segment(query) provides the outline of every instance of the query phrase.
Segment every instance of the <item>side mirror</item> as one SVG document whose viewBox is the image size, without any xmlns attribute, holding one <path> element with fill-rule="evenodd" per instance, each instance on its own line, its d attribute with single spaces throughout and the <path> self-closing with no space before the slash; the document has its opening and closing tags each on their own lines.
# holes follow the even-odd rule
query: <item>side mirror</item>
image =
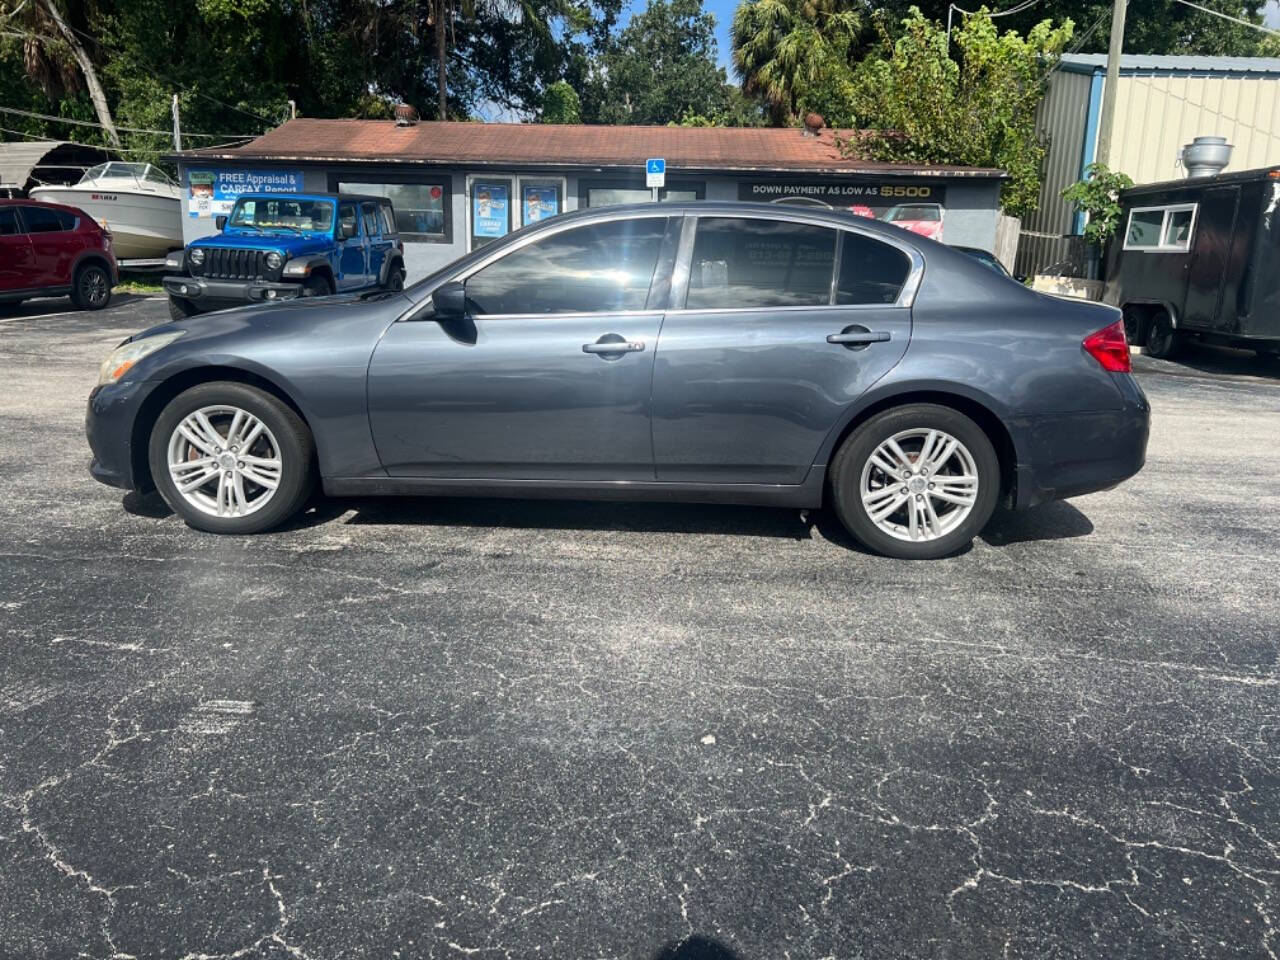
<svg viewBox="0 0 1280 960">
<path fill-rule="evenodd" d="M 341 222 L 340 231 L 342 239 L 351 239 L 357 235 L 357 225 L 354 220 L 348 221 L 345 220 Z"/>
<path fill-rule="evenodd" d="M 215 217 L 215 226 L 218 231 L 222 231 L 225 227 L 228 219 L 226 215 L 219 215 Z"/>
<path fill-rule="evenodd" d="M 432 293 L 432 301 L 436 320 L 446 321 L 463 319 L 466 315 L 466 292 L 464 283 L 451 281 L 443 284 Z"/>
</svg>

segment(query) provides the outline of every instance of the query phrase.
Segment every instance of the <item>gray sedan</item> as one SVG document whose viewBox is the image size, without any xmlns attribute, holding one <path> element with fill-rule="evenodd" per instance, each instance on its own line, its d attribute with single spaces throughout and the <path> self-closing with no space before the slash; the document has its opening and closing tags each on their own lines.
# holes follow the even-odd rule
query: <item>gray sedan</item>
<svg viewBox="0 0 1280 960">
<path fill-rule="evenodd" d="M 840 213 L 766 205 L 706 202 L 591 209 L 545 221 L 481 248 L 401 292 L 313 299 L 224 311 L 154 327 L 128 340 L 107 359 L 90 399 L 87 425 L 96 479 L 127 489 L 153 488 L 193 528 L 244 535 L 275 527 L 301 508 L 319 481 L 327 495 L 407 494 L 708 501 L 833 509 L 854 537 L 874 551 L 900 558 L 934 558 L 960 550 L 980 531 L 1000 502 L 1015 508 L 1111 487 L 1142 468 L 1148 432 L 1149 405 L 1130 373 L 1129 354 L 1117 310 L 1037 294 L 942 245 L 894 227 Z"/>
</svg>

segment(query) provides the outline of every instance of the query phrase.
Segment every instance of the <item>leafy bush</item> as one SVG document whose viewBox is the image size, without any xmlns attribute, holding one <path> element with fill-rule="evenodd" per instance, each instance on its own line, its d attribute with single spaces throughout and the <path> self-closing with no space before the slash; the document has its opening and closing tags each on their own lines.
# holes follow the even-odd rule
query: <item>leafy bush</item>
<svg viewBox="0 0 1280 960">
<path fill-rule="evenodd" d="M 1085 239 L 1089 243 L 1101 246 L 1115 234 L 1123 210 L 1119 202 L 1120 191 L 1133 185 L 1132 179 L 1122 172 L 1110 170 L 1104 163 L 1091 163 L 1086 169 L 1086 177 L 1063 190 L 1060 196 L 1089 217 L 1084 230 Z"/>
</svg>

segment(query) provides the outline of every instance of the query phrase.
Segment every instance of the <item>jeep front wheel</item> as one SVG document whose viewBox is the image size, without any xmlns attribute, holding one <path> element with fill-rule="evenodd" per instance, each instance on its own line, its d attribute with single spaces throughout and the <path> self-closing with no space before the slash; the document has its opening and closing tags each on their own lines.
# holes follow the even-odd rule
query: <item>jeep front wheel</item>
<svg viewBox="0 0 1280 960">
<path fill-rule="evenodd" d="M 320 274 L 314 274 L 307 278 L 303 286 L 302 297 L 318 297 L 331 295 L 334 291 L 331 283 L 328 278 Z"/>
</svg>

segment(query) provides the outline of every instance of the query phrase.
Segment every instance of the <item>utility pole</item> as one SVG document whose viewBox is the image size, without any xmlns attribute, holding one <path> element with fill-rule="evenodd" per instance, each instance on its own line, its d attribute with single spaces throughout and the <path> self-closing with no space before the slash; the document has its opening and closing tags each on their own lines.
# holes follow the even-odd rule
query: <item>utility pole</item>
<svg viewBox="0 0 1280 960">
<path fill-rule="evenodd" d="M 1113 11 L 1109 44 L 1106 75 L 1095 159 L 1098 163 L 1109 164 L 1113 124 L 1124 36 L 1127 0 L 1113 0 Z"/>
<path fill-rule="evenodd" d="M 174 93 L 172 99 L 173 140 L 174 151 L 182 151 L 182 146 L 179 110 L 179 99 L 178 94 Z"/>
</svg>

